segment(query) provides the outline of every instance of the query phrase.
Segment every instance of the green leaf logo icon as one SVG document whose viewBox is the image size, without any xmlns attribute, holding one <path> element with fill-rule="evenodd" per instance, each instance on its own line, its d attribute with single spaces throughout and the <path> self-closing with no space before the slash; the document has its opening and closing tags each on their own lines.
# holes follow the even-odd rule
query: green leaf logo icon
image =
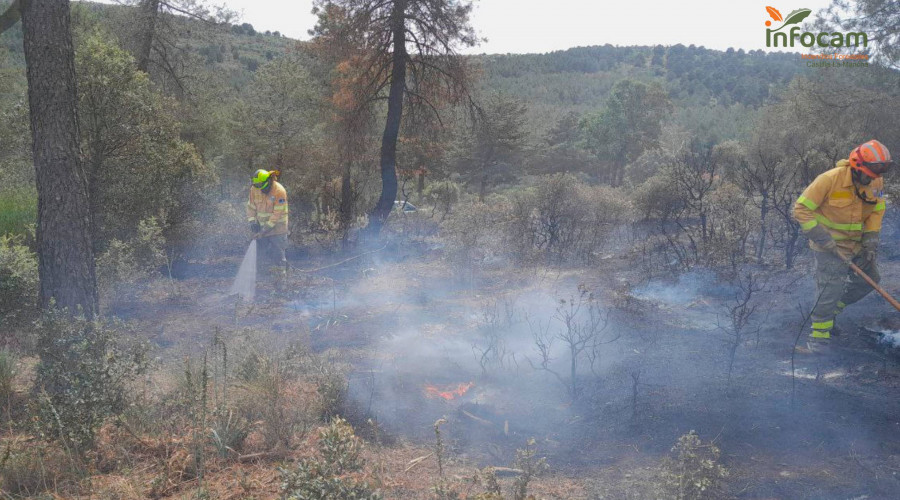
<svg viewBox="0 0 900 500">
<path fill-rule="evenodd" d="M 775 32 L 779 31 L 788 26 L 794 24 L 798 24 L 801 22 L 812 13 L 811 9 L 805 8 L 801 8 L 793 11 L 785 17 L 784 23 L 777 29 L 772 31 Z"/>
<path fill-rule="evenodd" d="M 805 8 L 792 11 L 786 18 L 783 25 L 798 24 L 811 14 L 812 10 Z"/>
</svg>

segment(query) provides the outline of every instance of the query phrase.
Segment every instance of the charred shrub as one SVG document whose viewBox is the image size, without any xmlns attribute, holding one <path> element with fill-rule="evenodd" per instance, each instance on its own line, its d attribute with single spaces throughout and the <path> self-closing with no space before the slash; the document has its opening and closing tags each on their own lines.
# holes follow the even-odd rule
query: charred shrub
<svg viewBox="0 0 900 500">
<path fill-rule="evenodd" d="M 542 370 L 552 375 L 565 387 L 572 398 L 579 398 L 583 391 L 582 377 L 578 375 L 586 364 L 595 376 L 603 346 L 618 340 L 618 335 L 606 334 L 608 323 L 608 313 L 601 308 L 592 291 L 583 285 L 579 285 L 578 294 L 566 299 L 560 299 L 554 314 L 549 321 L 544 322 L 536 318 L 525 318 L 531 331 L 535 349 L 540 359 L 537 365 L 528 360 L 535 370 Z M 558 342 L 562 343 L 568 356 L 569 370 L 561 371 L 554 367 L 554 344 Z"/>
<path fill-rule="evenodd" d="M 674 456 L 666 460 L 664 464 L 666 482 L 671 498 L 682 500 L 695 500 L 722 497 L 722 482 L 728 475 L 727 469 L 718 463 L 720 456 L 720 449 L 712 443 L 703 443 L 693 430 L 679 438 L 672 450 Z"/>
<path fill-rule="evenodd" d="M 520 313 L 515 303 L 515 297 L 506 297 L 487 302 L 482 305 L 482 320 L 478 330 L 479 338 L 472 343 L 472 350 L 481 367 L 483 375 L 487 375 L 490 368 L 504 368 L 516 363 L 515 354 L 507 345 L 507 338 L 513 328 L 520 320 Z"/>
<path fill-rule="evenodd" d="M 566 173 L 541 178 L 536 187 L 515 193 L 511 196 L 510 207 L 506 227 L 506 242 L 520 260 L 544 259 L 559 263 L 566 262 L 590 263 L 595 260 L 597 252 L 615 225 L 630 216 L 629 202 L 617 191 L 607 187 L 593 187 L 582 184 L 573 176 Z"/>
<path fill-rule="evenodd" d="M 36 255 L 24 244 L 23 236 L 0 235 L 0 323 L 7 324 L 20 323 L 31 316 L 36 310 L 38 291 L 38 267 Z"/>
<path fill-rule="evenodd" d="M 365 463 L 360 456 L 362 446 L 360 440 L 355 435 L 352 427 L 344 419 L 336 418 L 319 433 L 318 456 L 304 459 L 299 462 L 295 470 L 280 469 L 282 476 L 282 498 L 286 500 L 356 500 L 381 499 L 381 494 L 373 489 L 368 483 L 358 477 L 364 470 Z"/>
<path fill-rule="evenodd" d="M 745 260 L 745 256 L 748 243 L 754 228 L 754 215 L 749 200 L 739 188 L 733 184 L 724 183 L 716 187 L 710 195 L 709 233 L 705 243 L 707 247 L 703 254 L 708 265 L 728 270 L 730 275 L 734 275 Z"/>
<path fill-rule="evenodd" d="M 496 226 L 502 220 L 504 207 L 502 202 L 498 201 L 492 204 L 478 202 L 458 204 L 454 211 L 442 222 L 441 234 L 446 244 L 445 256 L 452 264 L 451 268 L 457 273 L 472 273 L 481 268 L 501 242 L 496 237 Z M 471 275 L 456 276 L 460 279 L 472 279 Z"/>
<path fill-rule="evenodd" d="M 40 362 L 37 367 L 34 389 L 36 393 L 36 429 L 43 437 L 61 442 L 68 448 L 82 454 L 93 446 L 96 432 L 107 418 L 122 414 L 128 406 L 129 400 L 128 382 L 146 371 L 148 364 L 148 344 L 135 340 L 136 334 L 125 324 L 98 319 L 90 320 L 82 316 L 72 318 L 61 312 L 48 312 L 38 324 L 38 351 Z"/>
<path fill-rule="evenodd" d="M 694 142 L 669 159 L 660 171 L 637 188 L 634 197 L 638 211 L 650 224 L 652 253 L 660 253 L 657 260 L 665 262 L 670 271 L 684 271 L 699 265 L 732 274 L 746 260 L 747 248 L 758 218 L 752 206 L 752 198 L 737 186 L 723 180 L 721 152 Z"/>
<path fill-rule="evenodd" d="M 437 233 L 439 229 L 438 223 L 423 210 L 405 212 L 398 209 L 394 211 L 393 215 L 389 218 L 386 228 L 390 233 L 396 237 L 401 244 L 405 243 L 408 244 L 422 240 Z"/>
</svg>

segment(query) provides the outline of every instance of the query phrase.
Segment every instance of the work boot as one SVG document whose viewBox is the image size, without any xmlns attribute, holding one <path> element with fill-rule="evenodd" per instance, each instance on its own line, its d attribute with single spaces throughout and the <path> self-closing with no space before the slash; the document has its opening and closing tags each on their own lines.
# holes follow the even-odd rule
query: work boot
<svg viewBox="0 0 900 500">
<path fill-rule="evenodd" d="M 806 342 L 801 343 L 797 345 L 794 352 L 799 355 L 815 355 L 830 352 L 833 344 L 827 339 L 808 337 Z"/>
<path fill-rule="evenodd" d="M 814 331 L 808 336 L 803 349 L 798 345 L 795 352 L 802 354 L 806 354 L 813 355 L 829 351 L 832 344 L 830 334 L 828 331 Z"/>
</svg>

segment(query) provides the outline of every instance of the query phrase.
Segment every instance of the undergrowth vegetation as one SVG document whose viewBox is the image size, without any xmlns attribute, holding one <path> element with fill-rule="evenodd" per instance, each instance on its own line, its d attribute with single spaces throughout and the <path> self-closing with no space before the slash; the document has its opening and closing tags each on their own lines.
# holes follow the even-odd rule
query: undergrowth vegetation
<svg viewBox="0 0 900 500">
<path fill-rule="evenodd" d="M 318 435 L 317 456 L 303 459 L 292 469 L 281 469 L 283 499 L 288 500 L 375 500 L 383 497 L 378 490 L 371 485 L 363 473 L 366 463 L 360 456 L 362 444 L 350 425 L 340 418 L 334 418 L 329 425 L 323 428 Z"/>
<path fill-rule="evenodd" d="M 31 321 L 36 311 L 38 296 L 38 266 L 37 257 L 25 243 L 24 237 L 20 235 L 5 234 L 0 236 L 0 320 L 6 325 L 20 324 Z M 0 338 L 5 337 L 6 333 L 0 332 Z"/>
</svg>

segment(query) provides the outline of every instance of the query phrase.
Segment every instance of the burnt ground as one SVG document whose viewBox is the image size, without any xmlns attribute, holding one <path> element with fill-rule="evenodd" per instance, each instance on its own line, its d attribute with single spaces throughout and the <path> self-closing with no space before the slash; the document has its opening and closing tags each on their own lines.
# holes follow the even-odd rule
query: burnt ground
<svg viewBox="0 0 900 500">
<path fill-rule="evenodd" d="M 178 293 L 144 293 L 139 305 L 123 295 L 110 311 L 143 324 L 159 349 L 158 357 L 176 363 L 208 346 L 217 328 L 226 335 L 239 336 L 250 329 L 262 333 L 261 341 L 274 350 L 293 341 L 307 342 L 317 352 L 336 352 L 351 364 L 348 415 L 359 424 L 373 418 L 386 435 L 420 447 L 432 444 L 436 419 L 447 418 L 442 428 L 452 460 L 476 466 L 511 464 L 516 449 L 533 437 L 556 474 L 575 479 L 584 488 L 571 496 L 594 498 L 641 498 L 638 478 L 665 457 L 679 436 L 693 430 L 722 449 L 722 463 L 729 469 L 728 494 L 742 498 L 900 498 L 900 357 L 875 342 L 879 322 L 896 315 L 875 293 L 848 309 L 838 321 L 844 333 L 828 347 L 807 346 L 803 327 L 792 378 L 791 355 L 804 310 L 811 304 L 813 285 L 807 256 L 794 271 L 762 270 L 766 289 L 759 294 L 758 333 L 749 334 L 738 350 L 732 380 L 728 382 L 723 307 L 734 291 L 710 273 L 690 273 L 677 279 L 644 279 L 625 259 L 610 256 L 592 269 L 517 268 L 501 264 L 484 269 L 475 279 L 447 265 L 439 248 L 414 253 L 390 248 L 328 267 L 343 259 L 308 257 L 294 261 L 287 293 L 278 293 L 261 283 L 256 303 L 248 306 L 225 294 L 237 261 L 209 264 L 215 272 L 204 273 L 202 263 L 194 263 L 186 278 L 175 283 Z M 559 300 L 574 296 L 580 283 L 594 291 L 610 319 L 604 335 L 619 339 L 605 346 L 592 372 L 582 365 L 579 397 L 573 398 L 553 375 L 540 370 L 531 335 L 535 324 L 551 322 Z M 482 369 L 475 356 L 484 339 L 486 309 L 512 309 L 510 323 L 503 326 L 505 360 Z M 883 284 L 900 283 L 900 262 L 882 263 Z M 427 385 L 446 392 L 462 385 L 473 386 L 450 400 L 428 393 Z M 567 354 L 556 345 L 552 367 L 565 374 Z"/>
</svg>

